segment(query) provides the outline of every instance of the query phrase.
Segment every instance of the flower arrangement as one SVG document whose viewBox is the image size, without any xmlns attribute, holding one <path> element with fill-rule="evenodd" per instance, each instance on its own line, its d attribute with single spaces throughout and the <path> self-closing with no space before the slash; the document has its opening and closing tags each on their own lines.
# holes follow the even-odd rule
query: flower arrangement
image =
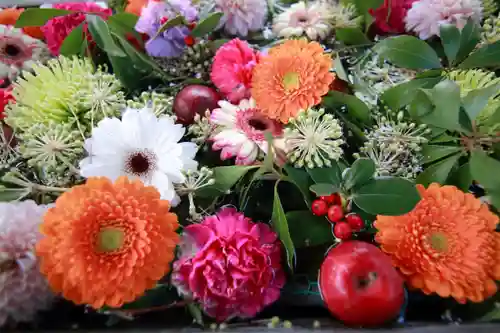
<svg viewBox="0 0 500 333">
<path fill-rule="evenodd" d="M 1 129 L 0 183 L 0 328 L 35 324 L 62 300 L 86 313 L 109 318 L 111 323 L 134 319 L 146 313 L 186 306 L 197 325 L 216 328 L 256 319 L 262 312 L 305 294 L 315 298 L 346 326 L 372 327 L 387 324 L 404 325 L 408 306 L 426 311 L 425 300 L 441 304 L 444 314 L 480 306 L 482 313 L 468 318 L 499 319 L 500 237 L 498 230 L 500 206 L 500 76 L 499 6 L 492 0 L 346 0 L 274 1 L 252 0 L 136 0 L 109 2 L 109 8 L 96 3 L 64 3 L 27 8 L 11 8 L 0 10 L 0 111 Z M 292 325 L 273 319 L 265 322 L 271 327 Z"/>
</svg>

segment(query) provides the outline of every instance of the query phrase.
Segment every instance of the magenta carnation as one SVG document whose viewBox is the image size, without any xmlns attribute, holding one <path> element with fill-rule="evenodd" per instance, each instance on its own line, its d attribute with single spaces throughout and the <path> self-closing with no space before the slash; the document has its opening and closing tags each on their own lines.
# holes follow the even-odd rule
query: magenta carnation
<svg viewBox="0 0 500 333">
<path fill-rule="evenodd" d="M 250 93 L 252 77 L 252 72 L 254 67 L 259 61 L 260 56 L 258 52 L 254 50 L 245 42 L 238 39 L 233 39 L 220 47 L 216 53 L 213 62 L 211 74 L 211 79 L 214 84 L 229 101 L 233 103 L 237 103 L 242 99 L 246 99 L 250 98 Z"/>
<path fill-rule="evenodd" d="M 56 56 L 60 54 L 60 47 L 65 39 L 71 32 L 75 28 L 85 21 L 85 13 L 99 13 L 103 18 L 107 18 L 112 15 L 112 9 L 106 9 L 92 2 L 85 2 L 83 3 L 66 3 L 56 4 L 52 6 L 54 8 L 75 11 L 75 13 L 63 16 L 60 16 L 50 19 L 41 29 L 44 35 L 48 47 L 51 53 Z M 84 29 L 87 30 L 87 25 L 85 24 Z"/>
<path fill-rule="evenodd" d="M 276 233 L 266 224 L 253 222 L 235 209 L 226 207 L 220 210 L 218 214 L 207 217 L 199 224 L 190 225 L 185 228 L 182 238 L 180 259 L 174 263 L 174 269 L 172 275 L 172 282 L 182 294 L 199 302 L 205 313 L 219 321 L 227 320 L 234 317 L 247 318 L 253 317 L 265 307 L 276 301 L 285 282 L 285 277 L 281 265 L 281 247 Z"/>
</svg>

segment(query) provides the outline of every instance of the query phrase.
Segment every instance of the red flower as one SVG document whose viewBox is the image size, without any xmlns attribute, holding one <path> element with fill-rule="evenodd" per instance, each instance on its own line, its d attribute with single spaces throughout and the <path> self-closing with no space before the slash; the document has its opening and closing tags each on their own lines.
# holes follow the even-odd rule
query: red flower
<svg viewBox="0 0 500 333">
<path fill-rule="evenodd" d="M 369 9 L 369 13 L 373 16 L 375 20 L 374 25 L 376 28 L 378 33 L 405 33 L 405 24 L 404 20 L 408 11 L 416 0 L 384 0 L 384 2 L 379 8 L 375 9 Z"/>
<path fill-rule="evenodd" d="M 5 118 L 5 116 L 4 112 L 5 108 L 11 101 L 15 103 L 15 99 L 11 92 L 11 88 L 0 88 L 0 120 Z"/>
</svg>

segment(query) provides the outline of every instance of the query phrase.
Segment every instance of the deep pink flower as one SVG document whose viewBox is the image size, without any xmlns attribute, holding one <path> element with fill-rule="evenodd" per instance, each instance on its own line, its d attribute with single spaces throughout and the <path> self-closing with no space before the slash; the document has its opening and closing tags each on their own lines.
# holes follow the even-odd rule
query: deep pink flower
<svg viewBox="0 0 500 333">
<path fill-rule="evenodd" d="M 378 33 L 385 34 L 390 34 L 405 33 L 405 18 L 408 11 L 416 0 L 384 0 L 384 2 L 381 6 L 376 9 L 369 9 L 369 13 L 373 16 L 375 20 L 374 24 L 376 28 Z"/>
<path fill-rule="evenodd" d="M 11 102 L 15 103 L 15 99 L 13 95 L 12 94 L 12 90 L 9 86 L 9 88 L 0 88 L 0 120 L 5 118 L 5 116 L 4 111 L 6 106 Z"/>
<path fill-rule="evenodd" d="M 65 3 L 53 5 L 53 8 L 75 11 L 75 13 L 63 16 L 59 16 L 49 20 L 41 29 L 44 35 L 48 47 L 52 54 L 56 56 L 60 54 L 60 48 L 64 40 L 71 32 L 75 28 L 85 21 L 85 13 L 99 13 L 102 18 L 106 19 L 113 14 L 111 9 L 106 9 L 92 2 L 85 2 L 83 3 Z M 84 29 L 87 33 L 87 25 L 85 22 Z"/>
<path fill-rule="evenodd" d="M 265 307 L 276 301 L 285 282 L 285 277 L 281 265 L 281 247 L 276 233 L 266 224 L 253 222 L 235 209 L 226 207 L 220 210 L 217 215 L 207 217 L 199 224 L 192 224 L 185 228 L 182 238 L 180 259 L 174 263 L 174 269 L 172 275 L 172 282 L 182 294 L 199 302 L 205 313 L 219 321 L 223 321 L 234 317 L 247 318 L 253 317 Z"/>
<path fill-rule="evenodd" d="M 250 91 L 251 87 L 252 75 L 253 68 L 259 61 L 260 56 L 258 52 L 254 50 L 245 42 L 238 39 L 233 39 L 220 47 L 216 53 L 212 66 L 211 79 L 214 84 L 229 101 L 233 103 L 237 103 L 242 99 L 248 99 L 251 95 Z"/>
</svg>

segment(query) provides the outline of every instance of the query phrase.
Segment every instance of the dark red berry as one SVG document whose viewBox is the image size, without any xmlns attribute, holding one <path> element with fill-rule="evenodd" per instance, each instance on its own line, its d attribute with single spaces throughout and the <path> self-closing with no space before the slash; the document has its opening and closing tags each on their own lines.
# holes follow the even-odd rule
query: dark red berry
<svg viewBox="0 0 500 333">
<path fill-rule="evenodd" d="M 335 204 L 337 204 L 337 198 L 338 194 L 335 193 L 327 196 L 320 196 L 320 199 L 325 201 L 326 202 L 330 205 Z"/>
<path fill-rule="evenodd" d="M 319 216 L 323 216 L 327 214 L 328 210 L 328 204 L 324 201 L 319 199 L 314 201 L 313 202 L 311 208 L 312 211 L 314 215 Z"/>
<path fill-rule="evenodd" d="M 350 214 L 346 216 L 346 220 L 347 222 L 355 232 L 362 230 L 365 226 L 364 221 L 358 214 Z"/>
<path fill-rule="evenodd" d="M 340 222 L 335 225 L 334 230 L 334 236 L 341 240 L 348 240 L 351 238 L 352 234 L 352 229 L 350 225 L 348 223 L 344 222 Z"/>
<path fill-rule="evenodd" d="M 196 26 L 196 22 L 192 22 L 187 25 L 189 29 L 189 30 L 193 30 Z"/>
<path fill-rule="evenodd" d="M 344 216 L 344 213 L 342 207 L 339 205 L 332 205 L 334 206 L 330 206 L 328 210 L 328 218 L 330 221 L 330 222 L 334 223 L 338 222 L 342 220 Z"/>
<path fill-rule="evenodd" d="M 189 35 L 184 38 L 185 43 L 187 46 L 191 46 L 194 45 L 195 41 L 193 37 Z"/>
</svg>

